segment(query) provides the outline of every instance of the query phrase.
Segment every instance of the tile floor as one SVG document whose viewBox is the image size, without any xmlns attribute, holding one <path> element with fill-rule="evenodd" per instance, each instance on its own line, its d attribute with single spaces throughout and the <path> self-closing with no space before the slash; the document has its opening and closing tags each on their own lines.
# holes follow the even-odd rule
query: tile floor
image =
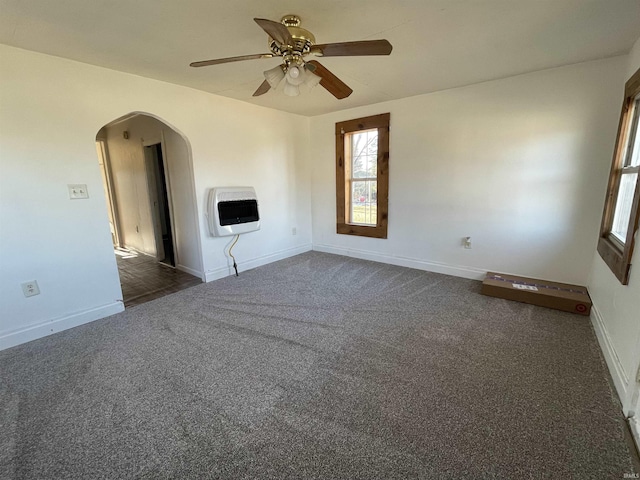
<svg viewBox="0 0 640 480">
<path fill-rule="evenodd" d="M 202 283 L 201 279 L 181 271 L 157 262 L 154 258 L 133 251 L 115 250 L 125 307 L 131 307 Z"/>
</svg>

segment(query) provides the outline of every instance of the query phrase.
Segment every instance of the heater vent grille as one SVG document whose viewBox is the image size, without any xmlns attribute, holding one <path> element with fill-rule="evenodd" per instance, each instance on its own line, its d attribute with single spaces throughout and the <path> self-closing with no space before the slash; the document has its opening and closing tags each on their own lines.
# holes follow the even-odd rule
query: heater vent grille
<svg viewBox="0 0 640 480">
<path fill-rule="evenodd" d="M 260 220 L 257 197 L 253 187 L 216 187 L 210 190 L 208 200 L 208 220 L 210 233 L 214 236 L 226 236 L 246 233 L 260 229 Z"/>
</svg>

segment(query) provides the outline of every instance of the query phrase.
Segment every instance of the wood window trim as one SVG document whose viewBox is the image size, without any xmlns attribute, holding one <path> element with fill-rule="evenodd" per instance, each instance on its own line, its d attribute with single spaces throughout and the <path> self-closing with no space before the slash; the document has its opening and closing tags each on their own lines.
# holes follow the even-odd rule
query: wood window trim
<svg viewBox="0 0 640 480">
<path fill-rule="evenodd" d="M 632 120 L 632 115 L 634 100 L 640 93 L 640 70 L 639 68 L 625 84 L 625 94 L 618 129 L 603 213 L 597 249 L 601 257 L 624 286 L 628 284 L 636 232 L 638 227 L 640 212 L 640 180 L 636 182 L 636 186 L 634 194 L 626 237 L 624 245 L 612 238 L 611 231 L 621 176 L 620 172 L 625 153 L 625 143 L 629 124 Z"/>
<path fill-rule="evenodd" d="M 390 113 L 385 113 L 336 123 L 335 133 L 336 143 L 336 182 L 337 234 L 343 234 L 385 239 L 387 238 L 388 217 L 388 185 L 389 163 L 389 135 Z M 345 135 L 360 131 L 374 129 L 378 129 L 377 174 L 377 206 L 376 225 L 357 225 L 348 223 L 347 218 L 348 205 L 350 197 L 349 183 L 346 175 L 350 175 L 347 154 L 345 147 Z"/>
</svg>

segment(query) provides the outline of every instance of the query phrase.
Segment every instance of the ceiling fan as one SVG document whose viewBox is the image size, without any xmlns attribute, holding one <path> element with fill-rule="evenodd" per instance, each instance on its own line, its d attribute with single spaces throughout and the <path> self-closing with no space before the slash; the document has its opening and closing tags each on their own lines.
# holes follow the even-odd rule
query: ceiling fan
<svg viewBox="0 0 640 480">
<path fill-rule="evenodd" d="M 259 96 L 275 88 L 284 80 L 284 94 L 291 96 L 298 96 L 300 86 L 314 87 L 318 83 L 338 99 L 342 99 L 347 97 L 354 91 L 316 60 L 307 60 L 308 56 L 326 57 L 341 56 L 390 55 L 393 46 L 386 40 L 373 40 L 319 44 L 315 44 L 315 38 L 313 34 L 300 26 L 300 18 L 294 15 L 287 15 L 282 18 L 280 23 L 266 19 L 254 18 L 255 22 L 269 35 L 268 45 L 271 53 L 256 54 L 193 62 L 190 67 L 201 67 L 246 60 L 269 58 L 280 56 L 283 60 L 282 64 L 264 72 L 265 80 L 252 95 Z"/>
</svg>

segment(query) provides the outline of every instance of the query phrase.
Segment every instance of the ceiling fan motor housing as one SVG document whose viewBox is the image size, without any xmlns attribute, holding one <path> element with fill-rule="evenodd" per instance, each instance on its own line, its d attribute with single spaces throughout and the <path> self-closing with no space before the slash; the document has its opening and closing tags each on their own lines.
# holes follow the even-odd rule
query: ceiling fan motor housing
<svg viewBox="0 0 640 480">
<path fill-rule="evenodd" d="M 285 56 L 289 55 L 293 57 L 300 57 L 305 54 L 309 53 L 311 46 L 316 42 L 314 35 L 306 29 L 300 27 L 300 18 L 294 15 L 286 15 L 281 19 L 281 23 L 286 26 L 293 40 L 293 45 L 281 45 L 271 38 L 269 38 L 269 48 L 276 56 Z"/>
</svg>

